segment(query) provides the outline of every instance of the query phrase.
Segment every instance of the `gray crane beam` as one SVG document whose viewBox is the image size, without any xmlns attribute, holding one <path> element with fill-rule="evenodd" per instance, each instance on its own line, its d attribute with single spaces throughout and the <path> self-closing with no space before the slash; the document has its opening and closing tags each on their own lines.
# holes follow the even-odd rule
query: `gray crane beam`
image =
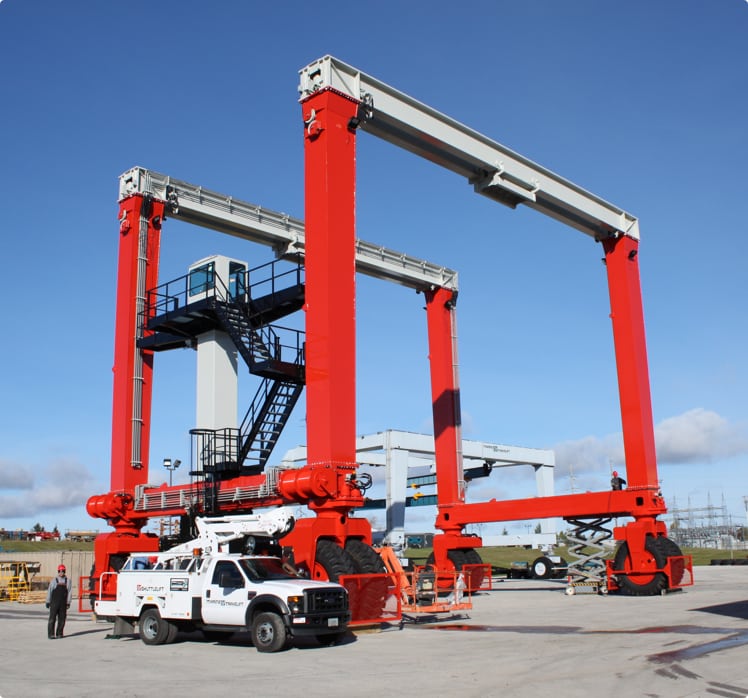
<svg viewBox="0 0 748 698">
<path fill-rule="evenodd" d="M 308 65 L 300 71 L 299 91 L 302 100 L 323 89 L 333 89 L 360 102 L 357 127 L 438 164 L 466 178 L 477 192 L 512 208 L 524 204 L 600 240 L 610 236 L 624 235 L 639 240 L 638 221 L 635 217 L 472 129 L 349 65 L 329 55 Z"/>
<path fill-rule="evenodd" d="M 241 200 L 140 167 L 134 167 L 120 176 L 119 200 L 136 194 L 147 195 L 166 202 L 169 217 L 273 247 L 278 258 L 291 259 L 303 259 L 305 251 L 305 234 L 303 221 Z M 457 271 L 358 239 L 355 243 L 356 253 L 356 269 L 361 273 L 421 291 L 436 287 L 458 291 Z"/>
</svg>

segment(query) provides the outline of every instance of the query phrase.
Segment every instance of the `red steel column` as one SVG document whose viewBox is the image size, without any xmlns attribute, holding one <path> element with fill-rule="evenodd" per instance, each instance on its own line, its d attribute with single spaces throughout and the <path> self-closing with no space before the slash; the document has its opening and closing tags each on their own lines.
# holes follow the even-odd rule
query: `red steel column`
<svg viewBox="0 0 748 698">
<path fill-rule="evenodd" d="M 350 125 L 357 112 L 358 102 L 327 88 L 301 102 L 305 128 L 305 152 L 306 384 L 307 416 L 307 461 L 310 466 L 354 468 L 356 459 L 355 366 L 355 129 Z"/>
<path fill-rule="evenodd" d="M 425 292 L 426 302 L 432 394 L 432 404 L 434 428 L 438 505 L 448 505 L 464 502 L 462 455 L 461 419 L 457 361 L 457 334 L 453 291 L 441 288 Z"/>
<path fill-rule="evenodd" d="M 152 387 L 153 352 L 138 349 L 136 344 L 140 311 L 144 308 L 146 290 L 157 286 L 161 223 L 163 219 L 164 203 L 135 195 L 120 202 L 120 236 L 115 329 L 111 469 L 111 487 L 113 492 L 125 492 L 133 494 L 135 485 L 147 483 Z"/>
<path fill-rule="evenodd" d="M 649 488 L 658 489 L 658 479 L 643 311 L 638 263 L 638 241 L 625 236 L 603 240 L 608 279 L 620 398 L 627 483 L 629 488 Z"/>
</svg>

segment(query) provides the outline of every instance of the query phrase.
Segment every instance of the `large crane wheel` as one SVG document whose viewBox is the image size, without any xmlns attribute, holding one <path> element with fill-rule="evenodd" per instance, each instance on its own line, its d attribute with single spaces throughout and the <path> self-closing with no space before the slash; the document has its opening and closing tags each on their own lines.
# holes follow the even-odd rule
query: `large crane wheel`
<svg viewBox="0 0 748 698">
<path fill-rule="evenodd" d="M 389 586 L 388 580 L 383 577 L 375 577 L 371 578 L 363 578 L 359 586 L 349 590 L 349 596 L 352 612 L 355 618 L 362 620 L 377 620 L 382 614 L 387 602 Z M 357 539 L 348 539 L 345 546 L 345 551 L 353 560 L 357 573 L 367 575 L 371 574 L 380 575 L 387 573 L 387 569 L 382 559 L 374 549 L 361 540 Z"/>
<path fill-rule="evenodd" d="M 380 556 L 373 548 L 362 541 L 357 539 L 350 539 L 346 542 L 345 551 L 352 559 L 359 574 L 373 574 L 386 573 L 386 568 Z"/>
<path fill-rule="evenodd" d="M 677 557 L 682 555 L 679 547 L 672 541 L 664 537 L 657 537 L 647 536 L 645 543 L 645 555 L 634 563 L 630 554 L 628 543 L 624 541 L 618 548 L 614 561 L 614 569 L 623 573 L 616 575 L 616 582 L 624 594 L 635 596 L 649 596 L 659 594 L 667 590 L 669 584 L 668 579 L 664 572 L 656 570 L 664 570 L 669 557 Z M 670 570 L 674 578 L 670 580 L 671 586 L 676 586 L 680 583 L 683 573 L 683 566 L 674 565 Z"/>
<path fill-rule="evenodd" d="M 478 552 L 472 548 L 464 549 L 451 549 L 447 551 L 447 557 L 452 566 L 455 571 L 462 571 L 464 565 L 478 565 L 482 564 L 482 560 Z M 480 588 L 483 582 L 484 572 L 483 568 L 472 568 L 469 573 L 470 577 L 466 581 L 468 589 L 475 591 Z M 426 565 L 433 567 L 435 562 L 435 557 L 433 551 L 427 559 Z M 446 586 L 452 584 L 450 580 Z M 444 586 L 441 582 L 439 586 Z"/>
<path fill-rule="evenodd" d="M 333 541 L 328 539 L 319 539 L 316 548 L 316 557 L 312 573 L 312 579 L 326 581 L 337 582 L 340 576 L 357 573 L 354 561 L 350 554 L 344 550 Z"/>
</svg>

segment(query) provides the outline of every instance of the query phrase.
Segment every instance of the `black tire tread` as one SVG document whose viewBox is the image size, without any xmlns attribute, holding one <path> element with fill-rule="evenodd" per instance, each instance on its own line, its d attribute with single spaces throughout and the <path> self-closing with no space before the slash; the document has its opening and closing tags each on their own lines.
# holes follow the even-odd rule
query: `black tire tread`
<svg viewBox="0 0 748 698">
<path fill-rule="evenodd" d="M 667 577 L 659 572 L 654 574 L 653 578 L 645 583 L 637 583 L 636 578 L 623 574 L 617 575 L 617 582 L 622 594 L 633 596 L 648 596 L 657 595 L 667 588 Z M 666 557 L 655 537 L 648 536 L 645 542 L 645 548 L 653 557 L 657 568 L 665 567 Z M 614 558 L 614 569 L 619 570 L 625 570 L 629 552 L 628 544 L 624 540 L 619 547 Z"/>
<path fill-rule="evenodd" d="M 328 539 L 320 539 L 317 544 L 316 551 L 316 562 L 324 569 L 328 576 L 328 580 L 336 583 L 341 575 L 353 574 L 357 574 L 356 565 L 350 555 L 333 541 Z"/>
<path fill-rule="evenodd" d="M 279 651 L 287 646 L 287 632 L 283 620 L 277 612 L 265 611 L 257 614 L 253 619 L 251 630 L 251 636 L 253 644 L 258 652 L 270 653 Z M 273 626 L 273 635 L 270 642 L 262 642 L 258 631 L 261 625 L 269 623 Z"/>
</svg>

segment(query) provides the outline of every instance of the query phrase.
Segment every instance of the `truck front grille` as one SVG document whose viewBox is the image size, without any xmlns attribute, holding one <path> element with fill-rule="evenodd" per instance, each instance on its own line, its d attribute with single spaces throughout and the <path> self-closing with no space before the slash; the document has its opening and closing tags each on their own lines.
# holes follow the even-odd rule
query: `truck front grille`
<svg viewBox="0 0 748 698">
<path fill-rule="evenodd" d="M 325 589 L 307 590 L 305 593 L 307 600 L 307 612 L 332 612 L 347 611 L 348 607 L 348 599 L 347 592 L 342 589 L 329 588 Z"/>
</svg>

